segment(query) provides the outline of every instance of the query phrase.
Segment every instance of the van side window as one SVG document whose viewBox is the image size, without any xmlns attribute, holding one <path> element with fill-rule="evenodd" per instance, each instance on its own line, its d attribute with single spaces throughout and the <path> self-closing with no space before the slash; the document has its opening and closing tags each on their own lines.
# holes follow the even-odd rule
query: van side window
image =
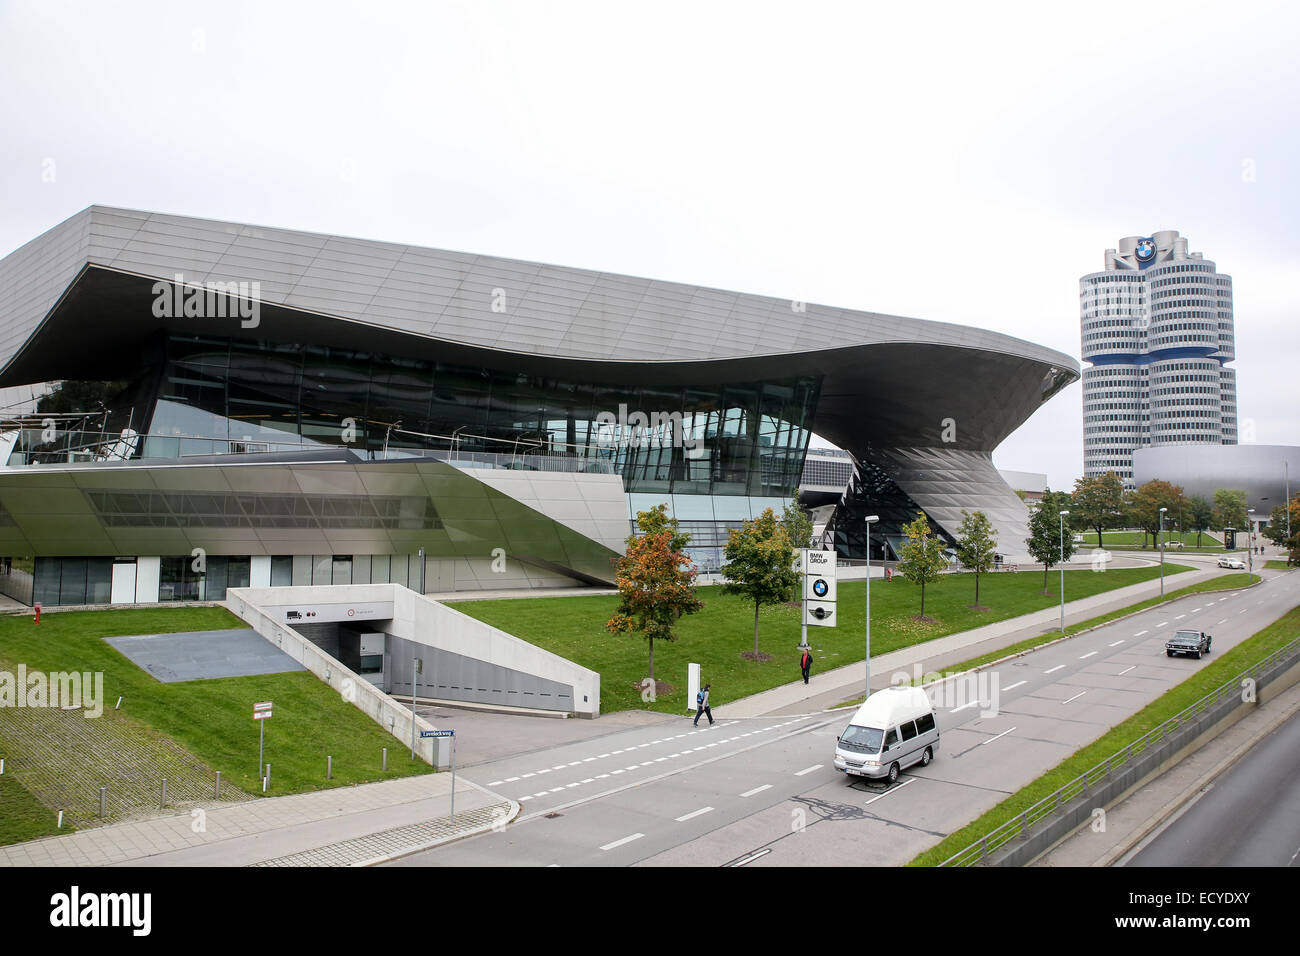
<svg viewBox="0 0 1300 956">
<path fill-rule="evenodd" d="M 917 734 L 915 723 L 912 721 L 907 721 L 900 725 L 903 741 L 914 739 Z"/>
<path fill-rule="evenodd" d="M 889 729 L 886 735 L 884 746 L 886 749 L 891 746 L 895 745 L 898 741 L 897 731 L 894 729 Z"/>
<path fill-rule="evenodd" d="M 935 729 L 935 719 L 933 714 L 925 714 L 916 720 L 917 729 L 919 733 L 925 733 Z"/>
</svg>

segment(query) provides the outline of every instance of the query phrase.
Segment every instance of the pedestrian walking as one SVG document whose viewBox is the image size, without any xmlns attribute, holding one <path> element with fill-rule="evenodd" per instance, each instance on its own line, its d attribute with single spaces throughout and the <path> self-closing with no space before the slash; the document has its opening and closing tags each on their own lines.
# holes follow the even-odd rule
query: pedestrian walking
<svg viewBox="0 0 1300 956">
<path fill-rule="evenodd" d="M 709 705 L 709 697 L 711 684 L 706 683 L 702 689 L 697 694 L 697 713 L 693 724 L 697 726 L 701 715 L 707 715 L 711 726 L 714 722 Z"/>
<path fill-rule="evenodd" d="M 800 660 L 800 666 L 803 679 L 806 686 L 809 682 L 810 670 L 813 662 L 813 658 L 810 652 L 810 648 L 804 647 Z"/>
</svg>

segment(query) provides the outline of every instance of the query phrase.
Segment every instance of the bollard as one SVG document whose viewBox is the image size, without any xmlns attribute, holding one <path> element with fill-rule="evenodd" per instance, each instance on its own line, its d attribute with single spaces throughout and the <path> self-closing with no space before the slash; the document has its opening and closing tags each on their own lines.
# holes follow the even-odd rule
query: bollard
<svg viewBox="0 0 1300 956">
<path fill-rule="evenodd" d="M 34 623 L 39 625 L 40 621 L 40 617 L 42 606 L 40 602 L 36 602 L 34 606 L 35 615 L 35 619 Z"/>
<path fill-rule="evenodd" d="M 166 791 L 167 779 L 162 777 L 161 784 L 161 800 L 160 809 L 165 808 L 166 802 Z"/>
<path fill-rule="evenodd" d="M 215 789 L 214 799 L 219 800 L 220 798 L 221 770 L 216 771 Z"/>
<path fill-rule="evenodd" d="M 120 709 L 120 707 L 123 697 L 120 695 L 115 706 L 115 711 Z"/>
<path fill-rule="evenodd" d="M 64 810 L 58 810 L 57 828 L 61 829 L 63 818 Z"/>
<path fill-rule="evenodd" d="M 265 793 L 267 789 L 268 779 L 264 776 L 262 779 L 262 792 Z"/>
<path fill-rule="evenodd" d="M 271 777 L 271 764 L 267 763 L 265 766 L 265 777 L 268 782 L 268 784 Z"/>
<path fill-rule="evenodd" d="M 0 758 L 0 774 L 3 774 L 4 770 L 4 765 L 5 761 L 4 758 Z"/>
<path fill-rule="evenodd" d="M 388 755 L 388 748 L 384 747 L 382 750 L 382 770 L 387 771 Z M 0 761 L 0 772 L 3 772 L 3 761 Z"/>
<path fill-rule="evenodd" d="M 327 757 L 327 780 L 332 779 L 332 754 Z"/>
<path fill-rule="evenodd" d="M 106 815 L 106 786 L 102 786 L 99 788 L 100 800 L 99 815 L 102 820 Z"/>
</svg>

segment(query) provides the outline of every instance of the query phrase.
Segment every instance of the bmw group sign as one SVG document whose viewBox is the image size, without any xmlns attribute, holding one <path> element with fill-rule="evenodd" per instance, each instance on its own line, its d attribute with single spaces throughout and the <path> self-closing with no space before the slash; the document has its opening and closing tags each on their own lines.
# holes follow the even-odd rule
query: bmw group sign
<svg viewBox="0 0 1300 956">
<path fill-rule="evenodd" d="M 838 623 L 835 615 L 837 555 L 832 551 L 803 550 L 805 625 L 833 627 Z"/>
</svg>

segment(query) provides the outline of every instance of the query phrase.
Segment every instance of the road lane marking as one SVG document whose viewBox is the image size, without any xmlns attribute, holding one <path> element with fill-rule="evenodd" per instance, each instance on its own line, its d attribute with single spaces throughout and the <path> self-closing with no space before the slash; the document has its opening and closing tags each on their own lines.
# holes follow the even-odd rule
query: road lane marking
<svg viewBox="0 0 1300 956">
<path fill-rule="evenodd" d="M 549 792 L 552 793 L 558 792 L 566 788 L 562 787 L 558 787 L 550 790 Z"/>
<path fill-rule="evenodd" d="M 609 753 L 605 753 L 603 754 L 599 754 L 596 759 L 603 759 L 607 758 L 612 755 Z"/>
<path fill-rule="evenodd" d="M 885 792 L 875 796 L 864 802 L 864 807 L 890 794 L 915 781 L 913 779 L 909 779 L 892 787 Z"/>
<path fill-rule="evenodd" d="M 611 775 L 608 773 L 597 775 L 596 779 L 606 779 Z"/>
<path fill-rule="evenodd" d="M 558 765 L 551 768 L 553 770 L 562 770 L 566 768 L 566 765 Z"/>
<path fill-rule="evenodd" d="M 584 759 L 582 762 L 591 762 L 597 759 L 596 757 L 589 757 Z"/>
<path fill-rule="evenodd" d="M 818 764 L 806 768 L 793 774 L 796 776 L 802 776 L 822 768 L 823 764 Z"/>
<path fill-rule="evenodd" d="M 1018 682 L 1001 689 L 1003 691 L 1009 691 L 1027 683 L 1027 680 L 1022 680 Z"/>
<path fill-rule="evenodd" d="M 538 798 L 547 796 L 547 791 L 542 791 L 534 794 L 533 793 L 533 797 Z"/>
<path fill-rule="evenodd" d="M 525 779 L 537 775 L 534 773 L 526 773 L 521 775 L 520 779 Z"/>
<path fill-rule="evenodd" d="M 1200 607 L 1199 607 L 1192 609 L 1190 613 L 1194 613 L 1198 612 L 1203 609 Z"/>
<path fill-rule="evenodd" d="M 708 806 L 675 818 L 675 822 L 685 822 L 689 820 L 702 815 L 713 810 L 712 806 Z"/>
<path fill-rule="evenodd" d="M 1243 614 L 1247 612 L 1248 608 L 1244 608 L 1237 613 L 1242 614 Z"/>
<path fill-rule="evenodd" d="M 991 738 L 982 741 L 979 745 L 983 745 L 994 741 L 1014 731 L 1017 727 L 1013 727 Z"/>
<path fill-rule="evenodd" d="M 1110 647 L 1115 647 L 1125 642 L 1125 639 L 1121 639 L 1108 645 Z M 1146 632 L 1141 632 L 1144 633 Z"/>
<path fill-rule="evenodd" d="M 1132 665 L 1121 672 L 1115 676 L 1122 676 L 1132 670 L 1135 669 L 1136 665 Z"/>
<path fill-rule="evenodd" d="M 583 761 L 572 761 L 574 762 L 570 762 L 567 766 L 571 767 L 581 765 L 579 764 Z"/>
<path fill-rule="evenodd" d="M 1157 628 L 1166 626 L 1168 622 L 1169 621 L 1163 621 L 1156 625 Z"/>
<path fill-rule="evenodd" d="M 617 775 L 621 774 L 625 772 L 625 771 L 620 769 L 618 770 L 613 770 L 611 771 L 611 775 Z"/>
<path fill-rule="evenodd" d="M 490 782 L 485 786 L 492 787 L 499 786 L 506 781 L 501 780 L 497 780 L 499 781 Z"/>
<path fill-rule="evenodd" d="M 639 832 L 599 847 L 603 851 L 607 851 L 618 847 L 644 837 L 644 834 Z"/>
<path fill-rule="evenodd" d="M 530 795 L 525 795 L 518 798 L 519 802 L 525 802 L 534 798 Z"/>
<path fill-rule="evenodd" d="M 960 711 L 977 705 L 982 702 L 975 700 L 951 709 L 951 713 L 955 713 Z"/>
<path fill-rule="evenodd" d="M 1066 700 L 1062 701 L 1063 704 L 1067 704 L 1077 699 L 1087 693 L 1087 691 L 1083 691 Z"/>
<path fill-rule="evenodd" d="M 750 797 L 766 790 L 771 789 L 772 785 L 768 784 L 765 784 L 740 794 L 741 797 Z"/>
<path fill-rule="evenodd" d="M 1174 620 L 1180 620 L 1186 616 L 1186 614 L 1181 614 L 1176 616 Z"/>
<path fill-rule="evenodd" d="M 594 778 L 587 778 L 580 781 L 582 784 L 586 784 L 594 782 Z"/>
<path fill-rule="evenodd" d="M 1227 622 L 1228 618 L 1225 618 L 1216 623 L 1216 626 L 1220 625 Z"/>
<path fill-rule="evenodd" d="M 638 769 L 638 765 L 632 765 L 625 768 L 624 769 L 628 771 L 632 771 Z"/>
<path fill-rule="evenodd" d="M 505 782 L 515 782 L 522 778 L 517 776 L 515 777 L 510 777 L 506 778 Z"/>
<path fill-rule="evenodd" d="M 1050 674 L 1065 667 L 1067 665 L 1062 664 L 1045 671 L 1044 670 L 1044 674 Z"/>
<path fill-rule="evenodd" d="M 750 854 L 729 865 L 735 867 L 743 866 L 772 852 L 771 848 L 766 848 Z"/>
<path fill-rule="evenodd" d="M 1097 651 L 1092 651 L 1080 656 L 1080 660 L 1086 659 L 1097 654 Z"/>
</svg>

